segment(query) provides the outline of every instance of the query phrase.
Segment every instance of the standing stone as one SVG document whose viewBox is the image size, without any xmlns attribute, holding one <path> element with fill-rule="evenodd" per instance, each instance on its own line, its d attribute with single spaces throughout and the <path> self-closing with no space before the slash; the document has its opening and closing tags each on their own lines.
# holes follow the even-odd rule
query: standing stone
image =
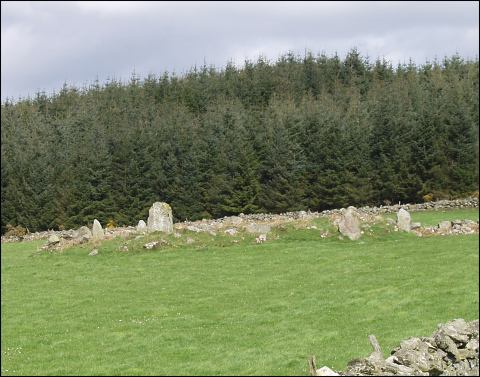
<svg viewBox="0 0 480 377">
<path fill-rule="evenodd" d="M 409 232 L 411 229 L 411 217 L 409 213 L 409 212 L 402 208 L 398 211 L 397 216 L 397 225 L 398 229 L 404 231 Z"/>
<path fill-rule="evenodd" d="M 100 223 L 96 218 L 93 223 L 92 232 L 92 238 L 95 239 L 103 239 L 104 235 L 104 232 L 102 227 Z"/>
<path fill-rule="evenodd" d="M 341 234 L 348 237 L 351 240 L 358 240 L 361 235 L 360 222 L 357 216 L 355 207 L 350 206 L 343 214 L 338 224 L 338 229 Z"/>
<path fill-rule="evenodd" d="M 172 211 L 171 207 L 167 203 L 161 202 L 155 202 L 152 206 L 149 211 L 149 216 L 147 222 L 147 231 L 150 232 L 159 231 L 169 233 L 173 233 L 173 224 Z"/>
<path fill-rule="evenodd" d="M 136 229 L 138 233 L 145 233 L 147 230 L 147 226 L 144 220 L 139 220 L 138 224 Z"/>
</svg>

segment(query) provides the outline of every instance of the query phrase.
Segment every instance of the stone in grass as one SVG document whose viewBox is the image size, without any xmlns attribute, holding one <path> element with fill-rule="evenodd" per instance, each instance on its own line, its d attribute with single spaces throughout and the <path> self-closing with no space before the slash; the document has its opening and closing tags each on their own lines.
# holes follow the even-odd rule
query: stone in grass
<svg viewBox="0 0 480 377">
<path fill-rule="evenodd" d="M 256 239 L 256 243 L 262 243 L 266 241 L 267 239 L 267 238 L 266 234 L 263 234 L 259 235 Z"/>
<path fill-rule="evenodd" d="M 137 225 L 136 229 L 138 233 L 146 233 L 147 231 L 147 226 L 144 220 L 139 220 L 138 224 Z"/>
<path fill-rule="evenodd" d="M 52 234 L 48 239 L 48 245 L 50 246 L 58 244 L 60 242 L 60 238 L 55 234 Z"/>
<path fill-rule="evenodd" d="M 162 202 L 155 202 L 152 206 L 149 211 L 149 216 L 147 222 L 147 228 L 148 232 L 161 231 L 161 232 L 172 233 L 173 231 L 173 223 L 172 210 L 169 204 Z"/>
<path fill-rule="evenodd" d="M 234 228 L 228 228 L 230 229 L 226 229 L 224 232 L 229 235 L 231 236 L 235 236 L 233 235 L 237 234 L 237 230 Z"/>
<path fill-rule="evenodd" d="M 335 372 L 326 366 L 324 366 L 321 368 L 316 370 L 316 375 L 319 376 L 339 376 L 339 374 Z"/>
<path fill-rule="evenodd" d="M 95 256 L 98 255 L 98 249 L 94 249 L 87 255 L 91 256 Z"/>
<path fill-rule="evenodd" d="M 148 250 L 153 249 L 158 247 L 159 243 L 159 241 L 154 241 L 150 242 L 144 245 L 143 248 L 147 249 Z"/>
<path fill-rule="evenodd" d="M 412 222 L 411 225 L 411 230 L 420 228 L 421 227 L 421 223 L 419 222 Z"/>
<path fill-rule="evenodd" d="M 443 221 L 438 224 L 438 230 L 441 232 L 449 232 L 451 230 L 452 226 L 452 225 L 451 221 Z"/>
<path fill-rule="evenodd" d="M 397 226 L 399 230 L 409 232 L 411 229 L 411 217 L 409 212 L 402 208 L 398 211 L 397 216 Z"/>
<path fill-rule="evenodd" d="M 342 216 L 338 224 L 338 229 L 341 234 L 348 237 L 351 240 L 358 240 L 361 236 L 360 222 L 356 213 L 356 208 L 351 206 L 342 214 Z"/>
</svg>

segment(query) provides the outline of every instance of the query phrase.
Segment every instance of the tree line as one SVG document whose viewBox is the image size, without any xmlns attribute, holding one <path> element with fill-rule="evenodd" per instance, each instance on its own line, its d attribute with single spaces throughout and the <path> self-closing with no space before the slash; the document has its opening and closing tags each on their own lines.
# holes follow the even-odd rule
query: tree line
<svg viewBox="0 0 480 377">
<path fill-rule="evenodd" d="M 242 213 L 312 210 L 401 202 L 420 202 L 427 193 L 435 199 L 466 195 L 478 189 L 479 147 L 479 69 L 478 60 L 465 60 L 457 55 L 419 65 L 411 62 L 394 67 L 388 61 L 379 59 L 371 62 L 354 49 L 344 57 L 306 54 L 302 57 L 289 52 L 273 63 L 261 57 L 238 68 L 230 62 L 221 70 L 211 66 L 194 67 L 182 76 L 167 73 L 140 78 L 135 75 L 127 82 L 112 80 L 82 88 L 65 86 L 56 94 L 37 93 L 33 98 L 4 101 L 1 106 L 1 224 L 3 234 L 7 225 L 21 225 L 32 231 L 78 227 L 99 219 L 100 223 L 133 224 L 147 217 L 149 208 L 154 201 L 165 201 L 172 205 L 175 220 L 213 218 Z"/>
</svg>

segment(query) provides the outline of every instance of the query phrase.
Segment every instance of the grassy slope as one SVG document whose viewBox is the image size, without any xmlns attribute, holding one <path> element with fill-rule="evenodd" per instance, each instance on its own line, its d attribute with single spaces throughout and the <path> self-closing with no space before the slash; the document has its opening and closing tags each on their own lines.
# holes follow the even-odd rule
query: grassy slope
<svg viewBox="0 0 480 377">
<path fill-rule="evenodd" d="M 385 351 L 392 349 L 400 340 L 410 336 L 431 334 L 437 323 L 460 317 L 470 320 L 478 317 L 479 278 L 478 263 L 478 235 L 419 238 L 412 235 L 396 233 L 367 236 L 356 242 L 334 238 L 320 239 L 318 230 L 290 230 L 278 231 L 280 238 L 260 245 L 254 244 L 251 237 L 234 245 L 230 237 L 189 234 L 197 242 L 189 246 L 180 246 L 184 239 L 169 238 L 171 244 L 178 243 L 179 247 L 152 251 L 139 251 L 123 254 L 115 252 L 122 241 L 104 242 L 97 257 L 87 257 L 90 248 L 77 248 L 60 255 L 41 255 L 34 252 L 39 242 L 2 245 L 1 328 L 2 374 L 98 375 L 219 374 L 307 374 L 306 357 L 315 354 L 318 364 L 343 369 L 349 360 L 370 353 L 367 335 L 375 333 Z M 421 213 L 424 222 L 458 218 L 478 219 L 478 210 L 469 210 L 460 215 L 448 213 Z"/>
</svg>

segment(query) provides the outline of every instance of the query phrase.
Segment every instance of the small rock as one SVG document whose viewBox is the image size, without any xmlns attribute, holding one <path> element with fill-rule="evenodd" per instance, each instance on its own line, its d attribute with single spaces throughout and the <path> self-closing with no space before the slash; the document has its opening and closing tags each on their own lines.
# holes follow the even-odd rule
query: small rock
<svg viewBox="0 0 480 377">
<path fill-rule="evenodd" d="M 441 232 L 445 233 L 450 231 L 452 227 L 452 225 L 451 221 L 443 221 L 438 224 L 438 228 L 439 232 Z"/>
<path fill-rule="evenodd" d="M 98 251 L 97 249 L 93 249 L 88 255 L 90 256 L 94 256 L 98 255 Z"/>
<path fill-rule="evenodd" d="M 237 230 L 234 228 L 229 228 L 231 229 L 226 229 L 224 232 L 229 235 L 231 236 L 235 236 L 233 235 L 237 234 Z"/>
<path fill-rule="evenodd" d="M 332 370 L 326 366 L 324 366 L 321 368 L 316 370 L 316 375 L 319 376 L 340 376 L 340 375 Z"/>
<path fill-rule="evenodd" d="M 146 233 L 147 231 L 147 226 L 144 220 L 139 220 L 138 225 L 137 223 L 136 231 L 139 233 Z"/>
<path fill-rule="evenodd" d="M 412 221 L 411 226 L 412 231 L 413 229 L 417 229 L 421 227 L 421 223 L 419 222 L 413 222 Z"/>
<path fill-rule="evenodd" d="M 148 249 L 148 250 L 153 249 L 157 247 L 159 243 L 159 241 L 154 241 L 150 242 L 144 245 L 143 248 Z"/>
<path fill-rule="evenodd" d="M 256 239 L 256 243 L 262 243 L 266 241 L 267 239 L 267 238 L 266 234 L 263 234 L 259 235 Z"/>
</svg>

